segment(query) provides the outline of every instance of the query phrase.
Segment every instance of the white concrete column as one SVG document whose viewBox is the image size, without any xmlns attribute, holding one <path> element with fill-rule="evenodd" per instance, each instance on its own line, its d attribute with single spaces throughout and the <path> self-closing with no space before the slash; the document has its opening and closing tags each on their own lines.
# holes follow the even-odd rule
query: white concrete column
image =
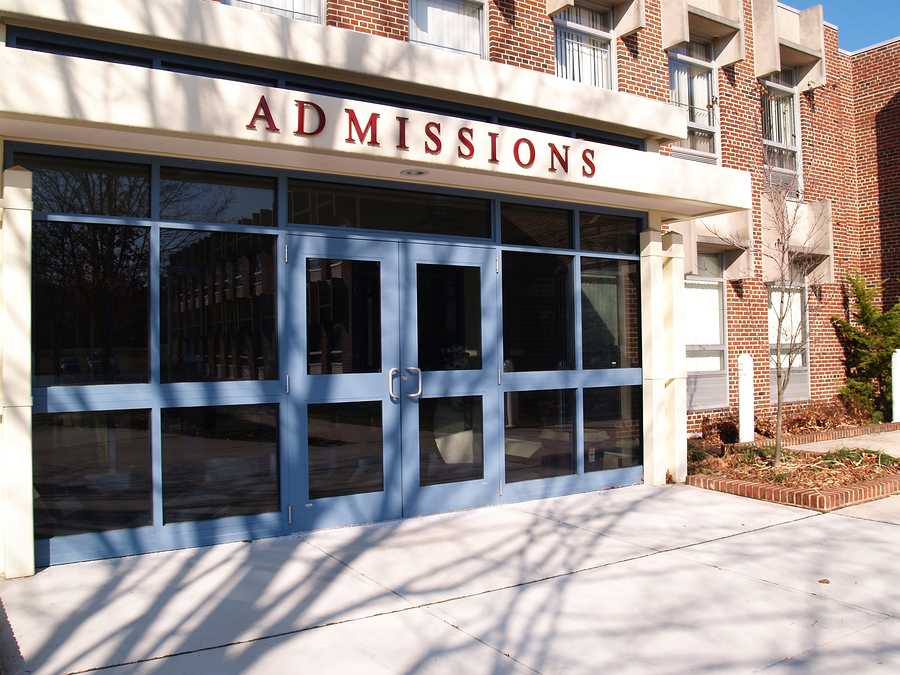
<svg viewBox="0 0 900 675">
<path fill-rule="evenodd" d="M 650 230 L 641 233 L 642 358 L 644 410 L 644 482 L 653 485 L 665 484 L 668 473 L 675 481 L 684 482 L 687 472 L 687 451 L 686 357 L 681 317 L 683 311 L 684 257 L 681 234 L 672 232 L 664 234 L 659 230 L 661 224 L 658 215 L 650 213 Z"/>
<path fill-rule="evenodd" d="M 892 356 L 892 416 L 891 421 L 896 422 L 900 421 L 900 350 L 895 350 Z"/>
<path fill-rule="evenodd" d="M 739 443 L 750 443 L 755 440 L 754 396 L 753 361 L 751 354 L 745 353 L 738 356 L 738 371 L 739 389 L 738 393 L 739 413 Z"/>
<path fill-rule="evenodd" d="M 9 578 L 33 575 L 35 567 L 34 550 L 32 452 L 31 289 L 32 174 L 21 167 L 14 167 L 2 173 L 2 218 L 0 222 L 0 371 L 0 493 L 0 508 L 3 576 Z"/>
</svg>

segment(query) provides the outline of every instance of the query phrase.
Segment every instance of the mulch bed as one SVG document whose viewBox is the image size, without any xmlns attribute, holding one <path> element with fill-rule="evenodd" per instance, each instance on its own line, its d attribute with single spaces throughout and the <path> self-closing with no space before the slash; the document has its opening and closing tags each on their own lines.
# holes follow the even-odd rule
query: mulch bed
<svg viewBox="0 0 900 675">
<path fill-rule="evenodd" d="M 774 465 L 772 449 L 760 447 L 746 447 L 712 455 L 696 448 L 690 454 L 688 483 L 695 486 L 763 500 L 809 508 L 824 512 L 884 497 L 900 491 L 900 461 L 889 456 L 862 449 L 847 449 L 825 454 L 785 451 L 780 464 Z"/>
</svg>

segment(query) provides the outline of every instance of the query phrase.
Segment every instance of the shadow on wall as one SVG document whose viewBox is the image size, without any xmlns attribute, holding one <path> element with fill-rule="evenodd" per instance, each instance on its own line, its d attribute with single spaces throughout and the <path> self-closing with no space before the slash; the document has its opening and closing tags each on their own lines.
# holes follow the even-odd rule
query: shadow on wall
<svg viewBox="0 0 900 675">
<path fill-rule="evenodd" d="M 900 225 L 900 93 L 896 93 L 876 116 L 876 141 L 878 184 L 879 233 L 881 248 L 881 276 L 885 283 L 884 296 L 884 308 L 892 306 L 900 297 Z"/>
</svg>

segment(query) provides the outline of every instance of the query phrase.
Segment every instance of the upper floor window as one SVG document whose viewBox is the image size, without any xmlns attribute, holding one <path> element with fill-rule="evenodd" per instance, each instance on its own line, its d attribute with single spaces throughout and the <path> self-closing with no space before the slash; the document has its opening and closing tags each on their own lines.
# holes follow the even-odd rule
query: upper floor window
<svg viewBox="0 0 900 675">
<path fill-rule="evenodd" d="M 669 50 L 670 98 L 672 103 L 688 111 L 688 138 L 678 143 L 681 148 L 706 155 L 716 155 L 717 147 L 718 123 L 714 108 L 716 79 L 716 67 L 713 61 L 712 45 L 708 43 L 689 42 Z"/>
<path fill-rule="evenodd" d="M 310 21 L 317 23 L 321 22 L 322 0 L 220 0 L 223 4 L 246 8 L 294 19 Z"/>
<path fill-rule="evenodd" d="M 483 56 L 484 50 L 483 3 L 469 0 L 410 0 L 410 41 L 438 47 L 458 52 Z"/>
<path fill-rule="evenodd" d="M 614 45 L 611 14 L 610 10 L 596 10 L 576 5 L 560 12 L 553 17 L 556 28 L 556 73 L 560 77 L 608 89 L 614 89 L 613 75 Z"/>
<path fill-rule="evenodd" d="M 773 74 L 763 82 L 765 89 L 762 99 L 763 142 L 765 147 L 766 165 L 774 175 L 781 175 L 787 180 L 799 180 L 799 142 L 797 108 L 797 92 L 795 74 L 790 69 Z"/>
</svg>

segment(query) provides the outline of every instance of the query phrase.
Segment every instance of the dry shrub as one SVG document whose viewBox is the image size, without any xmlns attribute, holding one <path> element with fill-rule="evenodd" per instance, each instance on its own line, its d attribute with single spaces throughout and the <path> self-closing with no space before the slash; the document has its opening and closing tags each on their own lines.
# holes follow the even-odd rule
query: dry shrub
<svg viewBox="0 0 900 675">
<path fill-rule="evenodd" d="M 783 433 L 787 435 L 797 435 L 835 429 L 855 427 L 869 423 L 868 418 L 857 410 L 851 410 L 845 402 L 839 398 L 826 401 L 818 401 L 797 405 L 793 405 L 784 410 Z M 757 434 L 767 438 L 775 438 L 775 415 L 757 416 L 755 425 Z"/>
</svg>

